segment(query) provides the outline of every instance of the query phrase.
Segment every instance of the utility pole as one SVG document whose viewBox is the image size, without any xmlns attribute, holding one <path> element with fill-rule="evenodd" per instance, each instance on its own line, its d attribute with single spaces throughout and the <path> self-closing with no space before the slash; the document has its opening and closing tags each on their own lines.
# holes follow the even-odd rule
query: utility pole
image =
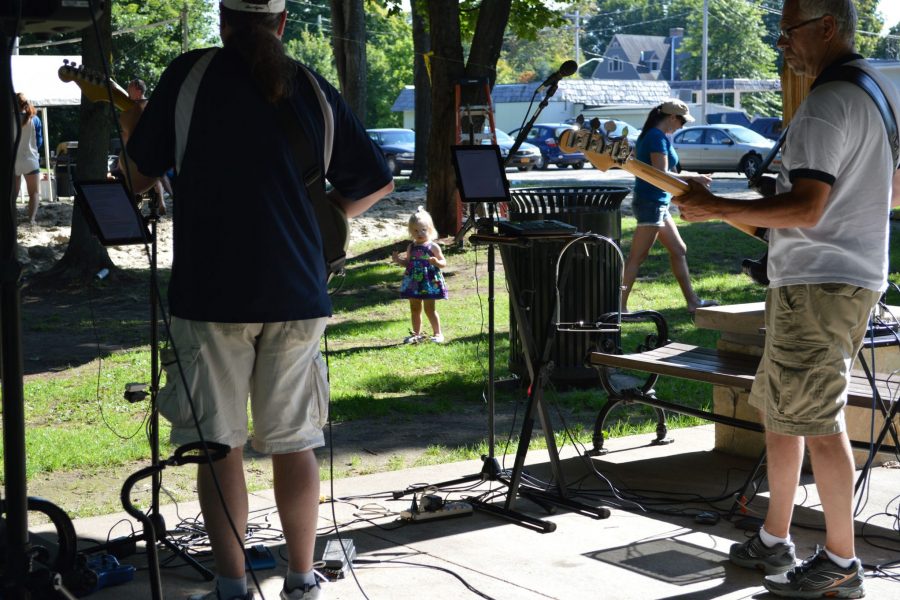
<svg viewBox="0 0 900 600">
<path fill-rule="evenodd" d="M 704 0 L 703 9 L 702 44 L 702 58 L 701 81 L 701 115 L 700 124 L 706 124 L 707 110 L 707 78 L 708 56 L 708 0 Z"/>
<path fill-rule="evenodd" d="M 182 39 L 182 53 L 186 53 L 189 49 L 188 15 L 187 3 L 183 3 L 181 11 Z"/>
<path fill-rule="evenodd" d="M 574 49 L 575 55 L 574 59 L 577 64 L 581 65 L 580 33 L 580 9 L 576 9 L 574 14 L 564 14 L 566 18 L 574 19 Z"/>
</svg>

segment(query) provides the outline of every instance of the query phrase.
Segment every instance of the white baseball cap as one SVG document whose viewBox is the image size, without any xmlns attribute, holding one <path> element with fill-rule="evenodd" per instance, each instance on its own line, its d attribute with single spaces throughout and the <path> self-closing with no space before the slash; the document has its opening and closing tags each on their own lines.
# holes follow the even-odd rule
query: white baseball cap
<svg viewBox="0 0 900 600">
<path fill-rule="evenodd" d="M 282 13 L 285 9 L 286 0 L 221 0 L 221 4 L 226 8 L 237 11 L 263 13 Z"/>
<path fill-rule="evenodd" d="M 671 99 L 662 103 L 659 108 L 662 113 L 669 115 L 674 115 L 683 117 L 688 124 L 696 120 L 690 115 L 689 108 L 683 101 L 676 99 Z"/>
</svg>

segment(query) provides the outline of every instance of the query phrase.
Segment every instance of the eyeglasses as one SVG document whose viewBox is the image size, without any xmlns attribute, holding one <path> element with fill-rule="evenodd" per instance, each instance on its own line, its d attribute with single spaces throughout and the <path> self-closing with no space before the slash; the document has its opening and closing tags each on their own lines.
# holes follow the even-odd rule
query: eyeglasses
<svg viewBox="0 0 900 600">
<path fill-rule="evenodd" d="M 791 40 L 792 32 L 807 25 L 822 19 L 829 15 L 821 15 L 821 16 L 804 21 L 796 25 L 789 27 L 780 29 L 780 37 L 781 37 L 787 40 Z"/>
</svg>

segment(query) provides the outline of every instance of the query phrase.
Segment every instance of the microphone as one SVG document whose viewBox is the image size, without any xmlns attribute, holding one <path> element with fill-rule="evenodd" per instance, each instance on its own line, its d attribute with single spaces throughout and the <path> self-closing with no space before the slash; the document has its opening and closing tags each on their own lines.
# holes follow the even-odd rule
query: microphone
<svg viewBox="0 0 900 600">
<path fill-rule="evenodd" d="M 557 71 L 552 74 L 537 88 L 536 93 L 557 85 L 562 78 L 570 76 L 575 73 L 578 67 L 577 63 L 573 60 L 566 60 Z"/>
</svg>

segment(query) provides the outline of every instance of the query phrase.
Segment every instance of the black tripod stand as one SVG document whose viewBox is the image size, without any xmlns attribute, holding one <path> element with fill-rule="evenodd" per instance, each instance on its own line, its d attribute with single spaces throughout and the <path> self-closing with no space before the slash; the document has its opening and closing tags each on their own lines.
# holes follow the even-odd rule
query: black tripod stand
<svg viewBox="0 0 900 600">
<path fill-rule="evenodd" d="M 142 521 L 145 526 L 144 536 L 151 566 L 158 565 L 157 545 L 160 544 L 183 560 L 201 574 L 206 581 L 212 581 L 215 575 L 169 538 L 164 519 L 160 512 L 161 473 L 167 463 L 160 460 L 159 443 L 159 414 L 157 401 L 159 390 L 159 320 L 158 251 L 157 236 L 159 216 L 158 206 L 161 201 L 154 186 L 149 193 L 148 214 L 143 217 L 150 228 L 150 348 L 151 358 L 150 413 L 148 425 L 148 438 L 151 454 L 151 466 L 141 471 L 144 477 L 151 474 L 151 501 L 147 519 Z M 155 570 L 155 577 L 159 577 L 158 566 Z M 123 502 L 127 498 L 123 490 Z M 159 584 L 151 582 L 155 589 Z M 146 527 L 148 523 L 152 524 L 151 528 Z M 151 580 L 154 574 L 151 568 Z M 129 509 L 130 504 L 124 507 Z"/>
</svg>

